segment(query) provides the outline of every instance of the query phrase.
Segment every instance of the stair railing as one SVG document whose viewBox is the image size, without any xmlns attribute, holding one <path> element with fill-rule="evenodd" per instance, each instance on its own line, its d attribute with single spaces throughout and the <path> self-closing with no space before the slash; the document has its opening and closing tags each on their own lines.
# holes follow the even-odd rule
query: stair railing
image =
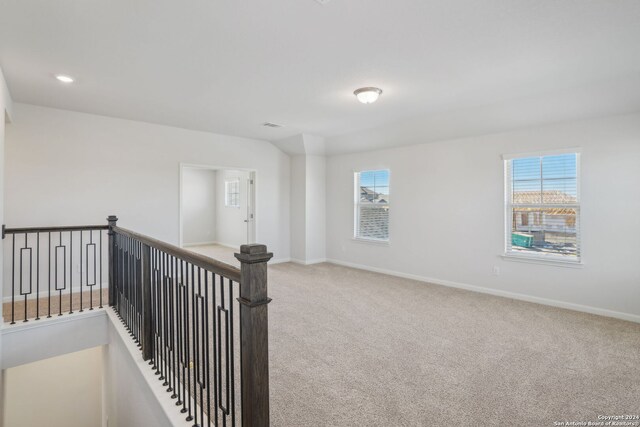
<svg viewBox="0 0 640 427">
<path fill-rule="evenodd" d="M 224 426 L 263 427 L 269 425 L 269 392 L 268 325 L 267 262 L 273 257 L 264 244 L 243 245 L 235 256 L 241 264 L 239 268 L 117 226 L 117 218 L 109 215 L 108 225 L 28 228 L 2 228 L 6 257 L 11 261 L 11 323 L 32 318 L 38 320 L 46 313 L 48 317 L 103 307 L 106 300 L 122 321 L 137 344 L 178 408 L 194 426 Z"/>
</svg>

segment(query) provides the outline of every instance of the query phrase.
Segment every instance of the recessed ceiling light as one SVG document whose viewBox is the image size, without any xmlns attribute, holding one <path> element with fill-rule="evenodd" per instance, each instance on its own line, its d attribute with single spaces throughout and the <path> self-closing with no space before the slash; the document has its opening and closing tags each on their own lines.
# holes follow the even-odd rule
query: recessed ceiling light
<svg viewBox="0 0 640 427">
<path fill-rule="evenodd" d="M 376 101 L 382 93 L 381 89 L 374 87 L 364 87 L 354 91 L 354 94 L 362 104 L 370 104 Z"/>
<path fill-rule="evenodd" d="M 64 75 L 55 75 L 56 79 L 64 83 L 70 83 L 74 82 L 74 79 L 71 77 Z"/>
</svg>

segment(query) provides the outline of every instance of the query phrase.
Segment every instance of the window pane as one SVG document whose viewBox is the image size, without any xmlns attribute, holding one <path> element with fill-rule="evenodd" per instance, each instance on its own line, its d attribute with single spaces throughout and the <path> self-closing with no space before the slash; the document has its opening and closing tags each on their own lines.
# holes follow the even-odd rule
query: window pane
<svg viewBox="0 0 640 427">
<path fill-rule="evenodd" d="M 364 171 L 359 174 L 360 192 L 360 202 L 381 203 L 389 203 L 389 170 L 378 170 L 376 171 Z"/>
<path fill-rule="evenodd" d="M 513 251 L 523 253 L 548 254 L 562 255 L 575 258 L 577 254 L 577 213 L 576 209 L 558 208 L 544 208 L 540 209 L 526 208 L 514 208 L 511 227 L 512 234 L 511 241 Z"/>
<path fill-rule="evenodd" d="M 355 232 L 355 236 L 360 238 L 380 240 L 388 240 L 389 236 L 389 170 L 373 170 L 371 171 L 363 171 L 356 174 L 356 189 L 359 195 L 357 205 Z"/>
<path fill-rule="evenodd" d="M 389 236 L 389 206 L 378 206 L 362 205 L 359 207 L 358 218 L 358 228 L 357 237 L 373 239 L 388 240 Z"/>
<path fill-rule="evenodd" d="M 543 203 L 548 204 L 573 204 L 577 203 L 577 178 L 559 178 L 557 179 L 547 179 L 543 180 L 543 193 L 542 195 Z"/>
<path fill-rule="evenodd" d="M 548 156 L 544 156 L 542 159 L 542 174 L 544 179 L 565 178 L 576 178 L 577 174 L 577 157 L 575 153 L 567 154 Z"/>
<path fill-rule="evenodd" d="M 526 158 L 517 158 L 512 160 L 513 181 L 525 180 L 540 179 L 541 171 L 541 157 L 530 157 Z"/>
<path fill-rule="evenodd" d="M 513 189 L 512 197 L 512 203 L 517 204 L 538 204 L 542 203 L 541 190 L 541 181 L 539 180 L 531 180 L 513 181 L 512 185 Z"/>
<path fill-rule="evenodd" d="M 225 206 L 230 207 L 239 207 L 239 191 L 240 187 L 239 185 L 239 181 L 225 181 Z"/>
</svg>

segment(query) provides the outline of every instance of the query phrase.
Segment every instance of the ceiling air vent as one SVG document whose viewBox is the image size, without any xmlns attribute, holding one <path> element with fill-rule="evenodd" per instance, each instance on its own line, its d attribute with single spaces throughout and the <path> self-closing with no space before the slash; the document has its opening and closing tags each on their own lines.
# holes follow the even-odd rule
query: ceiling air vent
<svg viewBox="0 0 640 427">
<path fill-rule="evenodd" d="M 283 126 L 273 123 L 269 122 L 265 122 L 265 123 L 261 124 L 266 127 L 276 128 L 280 128 Z"/>
</svg>

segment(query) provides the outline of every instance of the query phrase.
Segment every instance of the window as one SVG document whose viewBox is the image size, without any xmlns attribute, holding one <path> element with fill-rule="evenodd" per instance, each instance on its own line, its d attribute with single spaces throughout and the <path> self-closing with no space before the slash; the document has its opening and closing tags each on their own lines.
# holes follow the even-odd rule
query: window
<svg viewBox="0 0 640 427">
<path fill-rule="evenodd" d="M 579 183 L 579 153 L 568 153 L 505 158 L 506 196 L 506 255 L 521 256 L 553 261 L 580 262 L 580 206 Z"/>
<path fill-rule="evenodd" d="M 389 170 L 374 170 L 372 171 L 364 171 L 355 173 L 355 206 L 354 237 L 357 239 L 385 242 L 389 241 Z"/>
<path fill-rule="evenodd" d="M 225 180 L 225 206 L 229 207 L 240 208 L 240 181 L 237 179 L 233 180 Z"/>
</svg>

